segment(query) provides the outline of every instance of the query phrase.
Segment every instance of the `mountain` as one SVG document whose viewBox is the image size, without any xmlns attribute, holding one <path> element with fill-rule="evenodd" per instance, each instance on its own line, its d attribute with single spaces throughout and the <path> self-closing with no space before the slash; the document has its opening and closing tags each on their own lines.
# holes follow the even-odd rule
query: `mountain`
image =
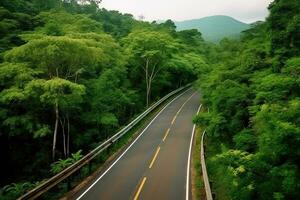
<svg viewBox="0 0 300 200">
<path fill-rule="evenodd" d="M 179 22 L 175 22 L 178 31 L 182 30 L 193 29 L 198 29 L 202 34 L 204 39 L 208 41 L 215 42 L 219 42 L 222 38 L 227 37 L 233 38 L 234 37 L 238 37 L 239 34 L 243 31 L 249 28 L 250 28 L 250 24 L 247 24 L 239 21 L 231 17 L 227 16 L 218 15 L 216 16 L 204 17 L 204 18 L 189 20 Z"/>
</svg>

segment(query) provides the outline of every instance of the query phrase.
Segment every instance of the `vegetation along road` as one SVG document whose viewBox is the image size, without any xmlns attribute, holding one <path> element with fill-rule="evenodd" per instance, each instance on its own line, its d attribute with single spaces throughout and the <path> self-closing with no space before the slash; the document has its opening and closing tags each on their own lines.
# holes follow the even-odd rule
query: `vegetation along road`
<svg viewBox="0 0 300 200">
<path fill-rule="evenodd" d="M 193 90 L 190 89 L 169 103 L 149 124 L 133 142 L 112 164 L 107 170 L 103 173 L 90 185 L 82 190 L 74 199 L 185 199 L 189 188 L 187 183 L 189 171 L 187 168 L 189 160 L 191 139 L 193 130 L 192 118 L 196 113 L 199 106 L 199 94 Z"/>
</svg>

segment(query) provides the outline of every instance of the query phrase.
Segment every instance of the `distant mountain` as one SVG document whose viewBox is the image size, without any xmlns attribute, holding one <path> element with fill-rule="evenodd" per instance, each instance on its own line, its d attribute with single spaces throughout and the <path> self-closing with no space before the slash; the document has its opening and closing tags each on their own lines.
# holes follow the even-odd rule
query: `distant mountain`
<svg viewBox="0 0 300 200">
<path fill-rule="evenodd" d="M 213 16 L 201 18 L 200 19 L 188 20 L 179 22 L 175 22 L 176 27 L 177 25 L 177 30 L 198 29 L 202 34 L 204 39 L 208 41 L 215 42 L 219 42 L 222 38 L 227 37 L 231 38 L 236 37 L 238 37 L 241 32 L 250 28 L 250 24 L 247 24 L 239 21 L 231 17 L 227 16 L 217 15 L 218 16 Z"/>
</svg>

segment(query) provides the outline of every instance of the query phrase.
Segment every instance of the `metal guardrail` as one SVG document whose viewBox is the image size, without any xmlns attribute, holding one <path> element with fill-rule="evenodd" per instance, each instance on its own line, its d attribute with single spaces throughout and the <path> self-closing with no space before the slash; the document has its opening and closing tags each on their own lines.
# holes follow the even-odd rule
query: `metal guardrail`
<svg viewBox="0 0 300 200">
<path fill-rule="evenodd" d="M 206 131 L 205 129 L 202 134 L 201 143 L 201 161 L 202 175 L 204 183 L 205 190 L 206 194 L 206 199 L 209 200 L 213 200 L 212 194 L 209 181 L 207 172 L 205 160 L 204 143 L 204 138 Z"/>
<path fill-rule="evenodd" d="M 110 146 L 124 135 L 156 108 L 168 99 L 174 95 L 177 94 L 191 86 L 191 83 L 185 86 L 177 89 L 168 94 L 151 106 L 127 125 L 110 138 L 102 143 L 97 147 L 91 151 L 81 159 L 54 176 L 50 178 L 35 188 L 31 190 L 22 196 L 17 199 L 19 200 L 36 199 L 61 182 L 69 177 L 91 161 L 94 158 Z"/>
</svg>

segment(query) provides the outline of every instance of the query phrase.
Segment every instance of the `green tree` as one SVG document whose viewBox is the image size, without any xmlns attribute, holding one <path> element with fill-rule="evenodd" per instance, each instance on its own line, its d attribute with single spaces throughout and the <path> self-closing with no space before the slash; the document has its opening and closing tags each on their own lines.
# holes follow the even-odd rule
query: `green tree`
<svg viewBox="0 0 300 200">
<path fill-rule="evenodd" d="M 76 84 L 80 74 L 86 66 L 95 66 L 98 60 L 97 55 L 101 50 L 88 46 L 86 42 L 78 39 L 73 39 L 66 37 L 46 37 L 42 39 L 33 40 L 22 46 L 14 49 L 7 53 L 5 57 L 7 61 L 18 63 L 18 62 L 22 63 L 25 62 L 30 63 L 31 68 L 41 71 L 44 79 L 32 81 L 27 88 L 29 95 L 35 96 L 34 92 L 43 92 L 38 94 L 42 95 L 41 102 L 45 102 L 54 107 L 55 115 L 55 122 L 53 134 L 53 147 L 52 154 L 54 160 L 56 147 L 56 141 L 60 117 L 59 112 L 60 107 L 67 110 L 66 106 L 71 108 L 78 98 L 73 97 L 83 96 L 84 92 L 82 86 Z M 75 101 L 75 102 L 66 103 L 74 98 Z M 72 79 L 75 83 L 68 81 L 68 79 Z M 66 143 L 64 141 L 64 150 L 65 148 Z M 82 54 L 83 50 L 87 54 Z M 65 150 L 65 156 L 67 151 Z"/>
<path fill-rule="evenodd" d="M 123 42 L 126 49 L 128 55 L 130 55 L 131 62 L 134 62 L 133 66 L 135 65 L 140 68 L 144 70 L 144 78 L 146 86 L 146 105 L 148 108 L 150 101 L 151 89 L 153 81 L 157 77 L 158 73 L 163 71 L 166 65 L 166 62 L 172 57 L 172 53 L 177 50 L 176 42 L 172 38 L 171 36 L 165 33 L 143 30 L 139 30 L 141 31 L 136 31 L 130 34 L 125 38 Z"/>
</svg>

